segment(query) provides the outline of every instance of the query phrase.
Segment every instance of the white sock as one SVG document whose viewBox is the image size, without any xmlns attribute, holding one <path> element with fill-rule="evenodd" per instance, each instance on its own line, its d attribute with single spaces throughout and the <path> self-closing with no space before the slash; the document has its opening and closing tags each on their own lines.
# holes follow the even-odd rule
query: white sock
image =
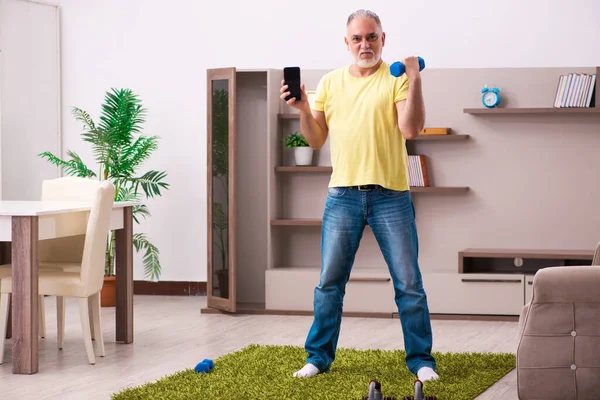
<svg viewBox="0 0 600 400">
<path fill-rule="evenodd" d="M 438 374 L 431 368 L 429 367 L 423 367 L 419 369 L 417 374 L 418 378 L 421 382 L 423 382 L 431 380 L 435 380 L 439 378 Z"/>
<path fill-rule="evenodd" d="M 292 375 L 295 377 L 307 377 L 305 378 L 311 377 L 319 373 L 320 372 L 318 368 L 312 364 L 308 363 L 307 363 L 303 368 L 297 371 Z"/>
</svg>

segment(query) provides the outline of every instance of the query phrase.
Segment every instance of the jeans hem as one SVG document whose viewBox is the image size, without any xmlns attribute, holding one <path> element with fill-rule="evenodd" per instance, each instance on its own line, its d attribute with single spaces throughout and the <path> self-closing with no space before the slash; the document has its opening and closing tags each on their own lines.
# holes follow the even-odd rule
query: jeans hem
<svg viewBox="0 0 600 400">
<path fill-rule="evenodd" d="M 314 366 L 318 369 L 320 373 L 328 372 L 330 368 L 328 367 L 326 367 L 321 364 L 310 359 L 309 359 L 305 362 Z"/>
<path fill-rule="evenodd" d="M 420 362 L 416 364 L 410 368 L 409 369 L 412 373 L 416 375 L 419 370 L 424 367 L 428 367 L 435 371 L 436 369 L 436 363 L 434 362 Z"/>
</svg>

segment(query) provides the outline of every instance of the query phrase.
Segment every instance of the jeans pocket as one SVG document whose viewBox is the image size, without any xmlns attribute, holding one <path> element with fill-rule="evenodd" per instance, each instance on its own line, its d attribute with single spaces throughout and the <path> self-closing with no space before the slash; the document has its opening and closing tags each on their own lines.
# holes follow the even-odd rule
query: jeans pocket
<svg viewBox="0 0 600 400">
<path fill-rule="evenodd" d="M 345 195 L 347 188 L 343 187 L 329 187 L 328 190 L 328 195 L 332 197 L 341 197 Z"/>
<path fill-rule="evenodd" d="M 381 194 L 385 197 L 392 198 L 397 198 L 405 196 L 409 194 L 409 190 L 404 190 L 400 191 L 386 188 L 380 188 L 379 190 Z"/>
</svg>

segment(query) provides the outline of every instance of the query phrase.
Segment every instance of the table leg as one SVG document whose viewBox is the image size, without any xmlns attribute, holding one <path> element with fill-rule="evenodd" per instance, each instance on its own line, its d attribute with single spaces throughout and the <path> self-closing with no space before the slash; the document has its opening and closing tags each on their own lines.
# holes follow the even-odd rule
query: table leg
<svg viewBox="0 0 600 400">
<path fill-rule="evenodd" d="M 38 372 L 38 297 L 39 293 L 38 282 L 38 216 L 24 216 L 22 217 L 12 217 L 12 338 L 13 346 L 12 350 L 13 374 L 34 374 Z"/>
<path fill-rule="evenodd" d="M 133 343 L 133 224 L 132 207 L 125 207 L 123 211 L 124 224 L 122 229 L 116 230 L 116 256 L 115 260 L 116 280 L 116 342 Z"/>
</svg>

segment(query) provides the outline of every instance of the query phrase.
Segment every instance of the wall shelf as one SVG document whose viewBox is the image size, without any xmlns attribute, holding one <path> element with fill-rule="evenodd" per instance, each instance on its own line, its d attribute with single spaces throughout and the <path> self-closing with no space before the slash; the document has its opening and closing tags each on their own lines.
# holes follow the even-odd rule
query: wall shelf
<svg viewBox="0 0 600 400">
<path fill-rule="evenodd" d="M 411 192 L 416 193 L 423 193 L 444 194 L 455 194 L 468 192 L 471 189 L 468 187 L 441 187 L 431 186 L 429 187 L 411 187 Z"/>
<path fill-rule="evenodd" d="M 490 115 L 499 114 L 596 114 L 596 115 L 600 114 L 600 107 L 560 108 L 549 107 L 545 108 L 494 108 L 490 109 L 484 108 L 467 108 L 463 109 L 463 113 L 470 114 L 486 114 Z"/>
<path fill-rule="evenodd" d="M 277 219 L 271 220 L 271 225 L 274 226 L 321 226 L 322 222 L 322 219 L 299 218 L 291 218 L 289 219 Z"/>
<path fill-rule="evenodd" d="M 427 134 L 425 135 L 419 135 L 417 138 L 408 140 L 413 142 L 416 141 L 459 141 L 468 139 L 471 136 L 467 134 L 449 134 L 445 135 L 439 134 L 441 135 L 433 134 Z"/>
<path fill-rule="evenodd" d="M 311 172 L 315 173 L 326 172 L 332 172 L 332 166 L 276 166 L 275 169 L 276 172 Z"/>
</svg>

